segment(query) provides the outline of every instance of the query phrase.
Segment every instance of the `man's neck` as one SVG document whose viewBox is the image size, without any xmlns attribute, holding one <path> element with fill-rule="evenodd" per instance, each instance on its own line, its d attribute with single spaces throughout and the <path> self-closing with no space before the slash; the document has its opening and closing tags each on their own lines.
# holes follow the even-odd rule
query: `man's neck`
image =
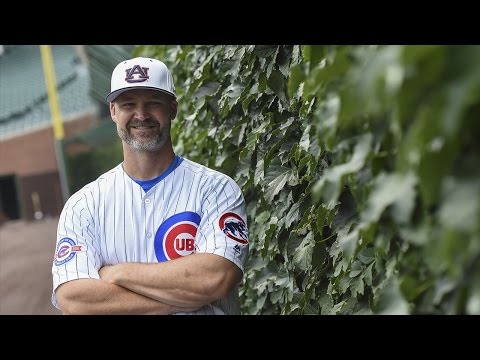
<svg viewBox="0 0 480 360">
<path fill-rule="evenodd" d="M 149 180 L 159 176 L 169 167 L 174 160 L 175 156 L 172 147 L 166 144 L 163 148 L 155 152 L 150 152 L 138 151 L 127 148 L 129 146 L 124 144 L 124 160 L 123 167 L 125 172 L 131 177 L 138 180 Z"/>
</svg>

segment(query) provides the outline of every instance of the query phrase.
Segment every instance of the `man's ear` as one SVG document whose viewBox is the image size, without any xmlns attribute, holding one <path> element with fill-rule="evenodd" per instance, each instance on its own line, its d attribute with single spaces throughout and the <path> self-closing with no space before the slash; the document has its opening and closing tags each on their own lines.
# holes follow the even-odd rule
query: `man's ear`
<svg viewBox="0 0 480 360">
<path fill-rule="evenodd" d="M 178 102 L 176 100 L 172 100 L 170 110 L 170 120 L 174 120 L 177 114 L 177 112 Z"/>
<path fill-rule="evenodd" d="M 110 102 L 109 106 L 110 110 L 110 112 L 112 120 L 116 123 L 116 115 L 115 106 L 114 102 Z"/>
</svg>

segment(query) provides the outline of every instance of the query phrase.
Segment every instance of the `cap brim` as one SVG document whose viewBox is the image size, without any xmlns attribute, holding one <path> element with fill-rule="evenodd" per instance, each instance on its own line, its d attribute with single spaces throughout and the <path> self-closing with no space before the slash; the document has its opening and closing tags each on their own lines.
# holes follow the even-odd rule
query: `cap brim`
<svg viewBox="0 0 480 360">
<path fill-rule="evenodd" d="M 118 96 L 124 92 L 131 90 L 138 89 L 147 89 L 159 91 L 169 95 L 176 99 L 176 95 L 168 91 L 154 87 L 138 86 L 131 86 L 133 87 L 129 87 L 121 89 L 116 90 L 108 94 L 105 99 L 109 103 L 114 101 Z"/>
</svg>

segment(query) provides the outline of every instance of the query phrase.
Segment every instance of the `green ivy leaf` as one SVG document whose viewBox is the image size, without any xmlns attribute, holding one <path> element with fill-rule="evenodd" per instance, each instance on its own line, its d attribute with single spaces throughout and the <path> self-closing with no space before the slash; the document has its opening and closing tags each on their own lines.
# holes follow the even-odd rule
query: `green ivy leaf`
<svg viewBox="0 0 480 360">
<path fill-rule="evenodd" d="M 303 213 L 303 214 L 300 221 L 293 231 L 298 233 L 301 234 L 305 234 L 308 230 L 312 230 L 312 219 L 314 216 L 314 206 L 311 207 L 299 212 Z M 303 201 L 300 199 L 298 203 L 300 205 L 300 209 L 302 209 Z"/>
<path fill-rule="evenodd" d="M 272 144 L 271 146 L 264 158 L 264 167 L 268 169 L 270 167 L 271 161 L 277 157 L 278 155 L 278 151 L 279 147 L 283 144 L 284 140 L 285 139 L 281 139 L 278 141 L 274 142 L 273 146 Z"/>
<path fill-rule="evenodd" d="M 242 102 L 242 108 L 244 112 L 245 115 L 247 115 L 249 106 L 251 102 L 255 97 L 252 95 L 248 95 Z"/>
<path fill-rule="evenodd" d="M 372 269 L 375 264 L 373 261 L 366 269 L 364 273 L 364 279 L 366 284 L 371 287 L 372 285 Z"/>
<path fill-rule="evenodd" d="M 265 188 L 265 200 L 268 202 L 272 202 L 273 198 L 284 188 L 286 183 L 290 180 L 295 177 L 295 175 L 291 168 L 287 168 L 282 166 L 272 165 L 266 172 L 265 176 L 265 180 L 267 184 Z"/>
<path fill-rule="evenodd" d="M 357 297 L 358 294 L 363 295 L 364 293 L 365 288 L 364 287 L 364 282 L 362 277 L 355 277 L 350 283 L 350 289 L 353 297 Z"/>
<path fill-rule="evenodd" d="M 334 305 L 331 310 L 326 314 L 330 315 L 335 315 L 341 312 L 343 308 L 347 302 L 348 301 L 344 300 L 340 302 L 339 303 Z"/>
<path fill-rule="evenodd" d="M 246 183 L 247 182 L 249 178 L 250 168 L 250 163 L 241 159 L 240 158 L 239 164 L 238 164 L 235 176 L 235 181 L 239 182 L 240 184 L 241 179 L 244 179 Z"/>
<path fill-rule="evenodd" d="M 258 57 L 263 58 L 272 56 L 277 50 L 277 46 L 273 45 L 256 45 L 254 51 L 254 52 Z"/>
<path fill-rule="evenodd" d="M 288 79 L 288 86 L 287 84 L 288 94 L 290 99 L 297 98 L 297 99 L 301 97 L 303 91 L 299 93 L 301 83 L 302 85 L 306 78 L 301 65 L 295 65 L 291 68 L 290 73 L 290 75 Z"/>
<path fill-rule="evenodd" d="M 257 298 L 256 304 L 257 310 L 257 311 L 262 309 L 263 308 L 267 297 L 267 293 L 264 293 L 264 294 Z"/>
<path fill-rule="evenodd" d="M 292 51 L 292 55 L 291 57 L 293 66 L 294 65 L 300 63 L 302 59 L 301 56 L 301 46 L 297 45 L 294 45 Z"/>
<path fill-rule="evenodd" d="M 269 295 L 270 295 L 270 301 L 274 304 L 279 303 L 279 302 L 282 298 L 284 291 L 283 289 L 276 289 L 272 291 L 271 291 Z"/>
<path fill-rule="evenodd" d="M 371 262 L 375 260 L 375 256 L 373 248 L 364 248 L 363 250 L 358 253 L 358 258 L 363 264 L 367 265 L 371 263 Z"/>
<path fill-rule="evenodd" d="M 342 184 L 342 178 L 347 174 L 358 172 L 365 164 L 366 159 L 371 150 L 372 135 L 368 133 L 359 137 L 354 149 L 351 159 L 347 162 L 327 169 L 320 180 L 315 185 L 312 191 L 315 201 L 319 201 L 321 196 L 327 204 L 329 209 L 333 208 L 336 204 Z M 331 184 L 328 192 L 324 191 L 325 184 Z"/>
<path fill-rule="evenodd" d="M 193 96 L 200 99 L 204 98 L 207 96 L 212 96 L 216 94 L 220 88 L 221 84 L 217 82 L 213 81 L 212 82 L 208 82 L 204 83 L 195 91 Z"/>
<path fill-rule="evenodd" d="M 317 242 L 314 247 L 313 251 L 312 260 L 312 266 L 319 268 L 323 265 L 325 260 L 327 256 L 327 250 L 324 243 L 319 243 Z"/>
<path fill-rule="evenodd" d="M 480 217 L 480 182 L 478 179 L 462 180 L 455 180 L 451 178 L 447 178 L 444 183 L 443 198 L 442 206 L 440 210 L 439 217 L 440 222 L 444 227 L 472 233 L 479 230 L 479 226 L 478 220 Z"/>
<path fill-rule="evenodd" d="M 351 278 L 353 278 L 363 272 L 363 267 L 360 261 L 354 261 L 351 266 L 350 271 L 348 275 Z"/>
<path fill-rule="evenodd" d="M 358 228 L 356 228 L 349 232 L 351 225 L 347 225 L 338 230 L 337 237 L 337 242 L 340 249 L 343 253 L 346 260 L 350 260 L 356 247 L 360 240 Z"/>
<path fill-rule="evenodd" d="M 270 89 L 277 95 L 282 102 L 287 102 L 287 100 L 285 96 L 284 88 L 285 84 L 285 79 L 281 72 L 276 70 L 273 70 L 270 76 L 267 81 L 267 84 Z"/>
<path fill-rule="evenodd" d="M 264 180 L 264 160 L 262 159 L 260 159 L 257 163 L 255 170 L 255 172 L 253 181 L 254 185 L 257 185 L 263 182 Z"/>
<path fill-rule="evenodd" d="M 316 67 L 319 62 L 324 58 L 324 47 L 322 46 L 314 45 L 310 45 L 308 46 L 304 46 L 305 57 L 308 62 L 309 60 L 310 66 L 310 70 L 311 70 Z"/>
<path fill-rule="evenodd" d="M 409 306 L 407 302 L 402 295 L 399 286 L 398 278 L 394 277 L 385 288 L 382 294 L 379 298 L 376 304 L 376 309 L 375 313 L 379 314 L 388 315 L 409 315 Z"/>
<path fill-rule="evenodd" d="M 277 275 L 273 283 L 281 288 L 289 288 L 291 285 L 291 280 L 288 271 L 284 268 L 286 267 L 282 267 L 277 274 Z"/>
<path fill-rule="evenodd" d="M 281 192 L 276 202 L 275 203 L 276 213 L 282 221 L 283 220 L 284 220 L 286 212 L 289 211 L 293 203 L 294 203 L 291 190 L 290 192 L 289 190 L 288 195 L 287 192 Z"/>
<path fill-rule="evenodd" d="M 286 253 L 286 258 L 291 259 L 294 255 L 296 251 L 300 246 L 300 245 L 304 239 L 304 236 L 300 236 L 295 233 L 294 233 L 289 236 L 289 237 L 287 241 L 287 245 L 285 249 Z"/>
<path fill-rule="evenodd" d="M 247 271 L 255 271 L 260 270 L 265 268 L 268 263 L 266 260 L 260 257 L 254 257 L 248 263 L 247 267 Z"/>
<path fill-rule="evenodd" d="M 311 127 L 312 126 L 308 125 L 306 126 L 299 143 L 300 148 L 306 152 L 308 152 L 310 147 L 310 131 Z"/>
<path fill-rule="evenodd" d="M 313 248 L 315 244 L 313 240 L 313 233 L 309 232 L 305 237 L 298 248 L 296 250 L 294 254 L 293 261 L 296 266 L 301 270 L 305 271 L 311 268 L 312 260 Z"/>
<path fill-rule="evenodd" d="M 277 56 L 279 53 L 279 47 L 276 47 L 276 49 L 273 55 L 269 61 L 266 69 L 266 74 L 267 78 L 270 78 L 272 72 L 277 62 Z"/>
<path fill-rule="evenodd" d="M 409 221 L 413 209 L 415 197 L 415 185 L 417 181 L 415 176 L 411 173 L 405 174 L 389 174 L 381 173 L 374 181 L 374 187 L 368 200 L 367 207 L 361 217 L 364 222 L 368 224 L 378 221 L 382 213 L 388 206 L 393 204 L 393 209 L 392 214 L 395 220 L 400 224 L 404 224 Z"/>
<path fill-rule="evenodd" d="M 285 218 L 285 224 L 288 229 L 291 225 L 293 223 L 299 220 L 299 213 L 300 203 L 295 203 L 290 209 L 288 213 Z"/>
<path fill-rule="evenodd" d="M 247 135 L 247 139 L 246 146 L 242 150 L 239 155 L 240 159 L 242 159 L 252 154 L 255 149 L 259 139 L 260 135 L 252 132 Z"/>
<path fill-rule="evenodd" d="M 322 231 L 325 223 L 327 212 L 328 210 L 322 205 L 324 204 L 320 204 L 316 209 L 317 210 L 316 223 L 317 227 L 317 231 L 320 232 Z"/>
<path fill-rule="evenodd" d="M 309 303 L 305 305 L 303 309 L 303 313 L 306 315 L 316 315 L 319 313 L 319 309 L 318 306 L 314 306 Z"/>
<path fill-rule="evenodd" d="M 258 215 L 255 219 L 255 222 L 259 224 L 264 224 L 270 217 L 270 211 L 266 210 L 268 211 L 264 211 Z"/>
<path fill-rule="evenodd" d="M 277 227 L 278 219 L 276 216 L 272 216 L 270 219 L 265 235 L 263 245 L 261 249 L 261 253 L 263 257 L 267 256 L 269 249 L 270 240 L 274 234 Z"/>
<path fill-rule="evenodd" d="M 477 282 L 476 284 L 473 284 L 472 289 L 473 287 L 471 294 L 468 299 L 467 301 L 466 308 L 466 314 L 469 315 L 480 315 L 480 287 Z"/>
</svg>

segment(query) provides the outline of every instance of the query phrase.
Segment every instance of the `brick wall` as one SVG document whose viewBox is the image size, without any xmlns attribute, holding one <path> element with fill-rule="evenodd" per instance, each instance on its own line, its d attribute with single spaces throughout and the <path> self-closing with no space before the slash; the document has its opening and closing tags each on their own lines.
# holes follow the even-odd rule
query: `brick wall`
<svg viewBox="0 0 480 360">
<path fill-rule="evenodd" d="M 14 191 L 13 197 L 18 204 L 21 218 L 31 220 L 35 218 L 35 213 L 45 216 L 54 216 L 59 215 L 63 207 L 63 199 L 57 165 L 52 127 L 49 127 L 12 138 L 0 141 L 0 177 L 15 179 L 16 187 L 3 190 Z M 93 115 L 86 115 L 64 123 L 65 139 L 88 129 L 96 124 L 97 118 Z"/>
<path fill-rule="evenodd" d="M 0 176 L 14 174 L 18 176 L 28 176 L 51 172 L 57 170 L 56 158 L 54 144 L 53 131 L 50 127 L 5 140 L 0 140 Z M 89 128 L 96 123 L 96 118 L 92 115 L 85 115 L 75 120 L 69 121 L 64 123 L 65 134 L 66 138 L 83 131 Z"/>
</svg>

